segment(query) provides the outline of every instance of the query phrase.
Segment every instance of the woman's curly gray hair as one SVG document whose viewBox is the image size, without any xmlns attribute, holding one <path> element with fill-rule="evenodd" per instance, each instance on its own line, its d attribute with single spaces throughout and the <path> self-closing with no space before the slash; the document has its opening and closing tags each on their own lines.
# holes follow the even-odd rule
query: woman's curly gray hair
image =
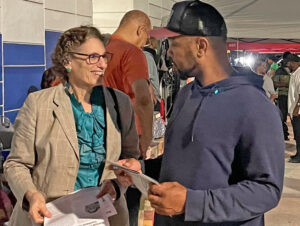
<svg viewBox="0 0 300 226">
<path fill-rule="evenodd" d="M 72 28 L 62 33 L 62 34 L 58 40 L 53 54 L 52 55 L 52 59 L 53 67 L 57 69 L 56 70 L 61 72 L 60 74 L 60 78 L 63 82 L 67 82 L 68 80 L 68 74 L 65 65 L 69 63 L 70 59 L 70 55 L 69 52 L 73 51 L 80 46 L 86 41 L 91 38 L 96 38 L 100 40 L 102 42 L 104 41 L 104 37 L 103 37 L 98 29 L 94 27 L 90 26 L 81 26 L 79 27 Z"/>
</svg>

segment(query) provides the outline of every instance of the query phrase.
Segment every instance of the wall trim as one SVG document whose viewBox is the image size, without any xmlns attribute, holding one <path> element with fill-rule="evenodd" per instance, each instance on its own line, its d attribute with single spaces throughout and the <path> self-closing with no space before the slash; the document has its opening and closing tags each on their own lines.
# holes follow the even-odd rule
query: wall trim
<svg viewBox="0 0 300 226">
<path fill-rule="evenodd" d="M 18 111 L 22 108 L 18 108 L 18 109 L 7 110 L 3 110 L 3 113 L 13 112 Z"/>
</svg>

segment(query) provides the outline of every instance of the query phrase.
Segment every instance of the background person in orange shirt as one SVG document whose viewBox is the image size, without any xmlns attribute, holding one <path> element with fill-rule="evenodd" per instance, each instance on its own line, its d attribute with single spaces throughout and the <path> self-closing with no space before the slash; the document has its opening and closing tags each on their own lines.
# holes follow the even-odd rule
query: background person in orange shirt
<svg viewBox="0 0 300 226">
<path fill-rule="evenodd" d="M 148 32 L 151 28 L 151 22 L 147 15 L 141 11 L 137 10 L 133 10 L 126 13 L 122 19 L 118 28 L 110 38 L 110 40 L 106 47 L 107 51 L 113 54 L 112 58 L 106 70 L 104 77 L 105 85 L 119 90 L 127 94 L 130 98 L 134 108 L 136 125 L 139 136 L 139 147 L 141 155 L 144 159 L 146 156 L 146 152 L 152 139 L 153 108 L 153 104 L 149 89 L 150 82 L 149 84 L 148 68 L 146 58 L 141 48 L 146 44 L 148 37 Z M 126 195 L 128 210 L 129 210 L 130 226 L 138 226 L 138 213 L 141 193 L 136 189 L 128 188 Z"/>
<path fill-rule="evenodd" d="M 121 90 L 129 96 L 133 104 L 136 117 L 136 124 L 138 132 L 140 136 L 140 147 L 141 155 L 145 158 L 146 151 L 152 139 L 152 126 L 153 106 L 149 90 L 149 79 L 146 59 L 141 49 L 146 44 L 148 37 L 147 33 L 151 28 L 151 23 L 147 15 L 141 11 L 137 10 L 133 10 L 126 13 L 122 19 L 118 28 L 110 38 L 110 40 L 106 47 L 107 51 L 113 54 L 112 60 L 109 64 L 104 76 L 105 82 L 107 86 Z"/>
</svg>

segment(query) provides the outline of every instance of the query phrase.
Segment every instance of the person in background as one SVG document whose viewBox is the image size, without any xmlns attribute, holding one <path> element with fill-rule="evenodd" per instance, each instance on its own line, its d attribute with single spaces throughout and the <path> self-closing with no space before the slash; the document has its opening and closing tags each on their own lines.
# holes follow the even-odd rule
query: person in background
<svg viewBox="0 0 300 226">
<path fill-rule="evenodd" d="M 267 67 L 267 63 L 263 60 L 259 59 L 257 59 L 253 66 L 253 69 L 255 73 L 263 77 L 264 82 L 263 83 L 263 89 L 264 89 L 266 94 L 270 99 L 273 104 L 274 102 L 274 101 L 278 96 L 275 91 L 272 79 L 266 74 Z"/>
<path fill-rule="evenodd" d="M 281 125 L 279 109 L 269 101 L 262 89 L 262 78 L 253 73 L 243 74 L 234 70 L 230 65 L 227 55 L 227 48 L 226 43 L 227 31 L 224 19 L 214 7 L 198 0 L 178 2 L 174 4 L 167 27 L 151 31 L 150 35 L 156 37 L 168 37 L 170 41 L 169 55 L 172 59 L 175 67 L 183 73 L 196 79 L 182 88 L 177 96 L 173 112 L 169 121 L 165 137 L 165 147 L 160 176 L 160 185 L 151 185 L 148 198 L 156 213 L 154 222 L 155 226 L 167 226 L 171 225 L 182 226 L 220 225 L 227 226 L 264 226 L 264 213 L 275 207 L 280 199 L 283 185 L 284 171 L 284 155 L 285 145 Z"/>
<path fill-rule="evenodd" d="M 148 67 L 148 71 L 150 80 L 150 91 L 152 98 L 154 106 L 153 132 L 153 140 L 158 137 L 156 135 L 164 136 L 160 132 L 165 129 L 165 125 L 163 125 L 161 117 L 155 118 L 159 114 L 160 116 L 161 104 L 161 98 L 159 84 L 159 76 L 157 66 L 155 59 L 157 58 L 157 54 L 158 40 L 152 37 L 150 37 L 148 41 L 148 45 L 144 46 L 143 51 L 146 57 Z M 158 180 L 161 166 L 162 155 L 156 158 L 148 159 L 144 161 L 145 167 L 145 174 L 157 180 Z M 153 141 L 153 146 L 156 144 Z"/>
<path fill-rule="evenodd" d="M 278 96 L 277 101 L 277 105 L 279 108 L 281 112 L 282 116 L 282 123 L 284 134 L 284 136 L 285 140 L 289 140 L 288 135 L 289 137 L 288 128 L 286 123 L 288 112 L 288 93 L 289 87 L 290 75 L 288 67 L 286 65 L 286 60 L 285 60 L 288 55 L 292 53 L 288 52 L 285 52 L 282 57 L 283 59 L 280 66 L 276 71 L 274 77 L 272 78 L 273 80 L 274 86 L 277 91 Z"/>
<path fill-rule="evenodd" d="M 300 109 L 300 57 L 295 54 L 289 54 L 286 58 L 287 66 L 291 72 L 288 95 L 288 113 L 291 118 L 293 129 L 294 134 L 294 138 L 296 142 L 296 153 L 293 157 L 292 155 L 290 161 L 288 162 L 295 163 L 300 163 L 300 115 L 299 117 Z"/>
<path fill-rule="evenodd" d="M 27 96 L 31 93 L 33 93 L 39 90 L 36 86 L 33 85 L 29 87 L 27 91 Z"/>
<path fill-rule="evenodd" d="M 152 38 L 149 38 L 149 44 L 143 47 L 143 51 L 146 57 L 148 67 L 148 71 L 150 82 L 150 91 L 152 98 L 154 106 L 154 111 L 160 111 L 160 102 L 161 98 L 159 88 L 159 77 L 158 72 L 157 65 L 155 61 L 158 42 L 156 39 L 151 37 Z"/>
<path fill-rule="evenodd" d="M 61 80 L 59 74 L 63 73 L 61 72 L 55 71 L 58 70 L 54 67 L 49 67 L 51 68 L 46 69 L 43 74 L 41 82 L 41 89 L 43 89 L 51 87 L 56 86 L 61 83 Z"/>
<path fill-rule="evenodd" d="M 267 62 L 269 66 L 269 71 L 268 69 L 267 75 L 272 78 L 273 78 L 273 75 L 274 77 L 276 71 L 279 67 L 277 63 L 276 64 L 277 58 L 275 56 L 272 56 L 268 57 L 266 62 Z"/>
<path fill-rule="evenodd" d="M 115 175 L 105 163 L 105 159 L 140 171 L 140 163 L 135 159 L 139 157 L 138 144 L 138 137 L 135 127 L 134 112 L 129 98 L 121 92 L 102 86 L 104 73 L 111 56 L 105 49 L 102 36 L 96 28 L 87 26 L 82 26 L 67 30 L 60 36 L 52 57 L 53 65 L 56 71 L 60 71 L 59 76 L 62 83 L 54 87 L 30 94 L 19 112 L 14 125 L 15 130 L 10 153 L 4 165 L 5 176 L 8 181 L 10 187 L 17 199 L 17 203 L 10 220 L 10 225 L 17 226 L 26 226 L 43 223 L 45 217 L 52 217 L 46 206 L 47 202 L 86 187 L 102 185 L 103 190 L 97 197 L 109 193 L 115 201 L 113 202 L 118 214 L 109 218 L 110 225 L 118 226 L 123 225 L 129 225 L 127 208 L 124 193 L 131 179 L 120 173 Z"/>
<path fill-rule="evenodd" d="M 144 12 L 137 10 L 133 10 L 126 13 L 123 17 L 117 29 L 110 38 L 110 40 L 106 46 L 106 49 L 113 54 L 113 58 L 109 64 L 104 76 L 105 85 L 119 90 L 127 94 L 131 99 L 134 109 L 137 129 L 139 136 L 139 144 L 140 154 L 142 158 L 146 158 L 146 152 L 152 140 L 153 108 L 153 104 L 149 88 L 150 83 L 149 82 L 148 68 L 146 58 L 141 49 L 146 43 L 148 38 L 148 32 L 151 28 L 151 23 L 149 18 Z M 138 222 L 138 214 L 141 194 L 136 188 L 128 188 L 126 196 L 130 217 L 130 226 L 137 226 Z"/>
</svg>

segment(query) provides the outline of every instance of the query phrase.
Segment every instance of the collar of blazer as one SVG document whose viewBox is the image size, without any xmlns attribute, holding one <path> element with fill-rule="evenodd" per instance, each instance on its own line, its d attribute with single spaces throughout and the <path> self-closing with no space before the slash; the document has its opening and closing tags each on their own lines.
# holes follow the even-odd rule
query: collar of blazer
<svg viewBox="0 0 300 226">
<path fill-rule="evenodd" d="M 77 136 L 75 125 L 75 121 L 74 118 L 70 99 L 65 90 L 65 87 L 61 84 L 59 84 L 56 89 L 54 96 L 53 102 L 55 106 L 54 108 L 54 112 L 64 132 L 74 151 L 78 160 L 80 159 L 79 156 L 79 152 Z"/>
<path fill-rule="evenodd" d="M 77 136 L 74 117 L 73 114 L 71 102 L 68 95 L 65 90 L 65 87 L 61 84 L 57 86 L 56 91 L 54 95 L 53 102 L 55 106 L 54 108 L 54 112 L 64 132 L 76 155 L 78 160 L 80 159 Z M 116 146 L 121 146 L 121 140 L 120 135 L 121 131 L 117 122 L 118 113 L 117 112 L 118 110 L 116 106 L 115 101 L 106 87 L 103 87 L 103 91 L 105 99 L 106 111 L 106 158 L 110 160 L 113 156 L 112 155 Z"/>
</svg>

